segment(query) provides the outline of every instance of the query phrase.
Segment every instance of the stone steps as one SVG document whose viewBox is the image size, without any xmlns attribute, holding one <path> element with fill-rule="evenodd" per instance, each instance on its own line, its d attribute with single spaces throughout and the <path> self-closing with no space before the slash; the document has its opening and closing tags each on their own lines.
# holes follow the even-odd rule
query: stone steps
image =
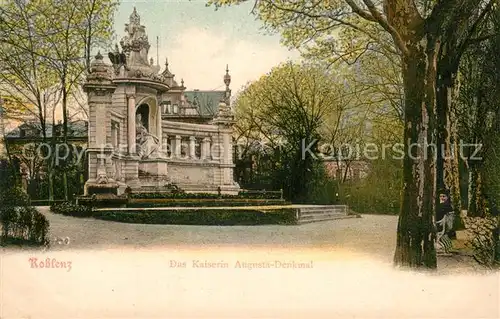
<svg viewBox="0 0 500 319">
<path fill-rule="evenodd" d="M 299 208 L 297 224 L 303 224 L 317 222 L 327 221 L 341 219 L 352 218 L 356 218 L 356 215 L 349 214 L 347 206 L 343 205 L 336 205 L 332 206 L 320 206 L 303 208 Z"/>
</svg>

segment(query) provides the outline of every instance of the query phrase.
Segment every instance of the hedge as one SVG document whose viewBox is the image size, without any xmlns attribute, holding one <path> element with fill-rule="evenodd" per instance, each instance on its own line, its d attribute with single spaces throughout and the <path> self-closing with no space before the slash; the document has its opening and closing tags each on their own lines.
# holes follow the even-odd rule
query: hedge
<svg viewBox="0 0 500 319">
<path fill-rule="evenodd" d="M 54 201 L 48 200 L 30 200 L 30 204 L 33 206 L 51 206 L 55 204 L 62 203 L 66 202 L 63 200 L 52 200 Z"/>
<path fill-rule="evenodd" d="M 69 202 L 63 202 L 65 203 L 51 205 L 50 209 L 53 213 L 57 214 L 61 214 L 66 216 L 81 217 L 90 217 L 93 215 L 93 211 L 92 207 L 88 206 L 79 205 L 73 204 Z"/>
<path fill-rule="evenodd" d="M 105 220 L 129 223 L 152 224 L 200 225 L 218 225 L 222 226 L 243 225 L 263 225 L 268 224 L 291 225 L 296 224 L 295 213 L 295 209 L 259 210 L 246 209 L 244 210 L 181 210 L 159 211 L 123 212 L 119 211 L 98 211 L 94 212 L 94 218 Z"/>
<path fill-rule="evenodd" d="M 245 206 L 262 206 L 285 205 L 289 205 L 290 203 L 283 200 L 275 199 L 268 200 L 262 199 L 186 199 L 172 199 L 166 198 L 144 199 L 134 198 L 136 199 L 130 199 L 126 206 L 134 208 L 143 207 L 195 207 L 199 206 L 206 207 L 217 207 L 226 206 L 230 207 Z"/>
<path fill-rule="evenodd" d="M 128 201 L 127 197 L 104 198 L 98 198 L 94 199 L 90 197 L 79 197 L 77 200 L 79 205 L 84 206 L 95 207 L 99 207 L 103 208 L 108 207 L 126 207 Z"/>
<path fill-rule="evenodd" d="M 281 192 L 264 192 L 266 191 L 258 192 L 243 191 L 235 195 L 225 194 L 199 193 L 186 193 L 180 192 L 158 193 L 131 193 L 130 196 L 131 198 L 142 199 L 204 199 L 215 199 L 219 198 L 226 199 L 281 199 Z"/>
<path fill-rule="evenodd" d="M 197 196 L 201 198 L 186 198 L 176 197 L 169 194 L 144 194 L 144 197 L 136 196 L 129 198 L 124 197 L 106 198 L 98 198 L 94 199 L 89 197 L 78 197 L 78 204 L 84 206 L 104 208 L 129 207 L 191 207 L 202 206 L 206 207 L 229 206 L 257 206 L 280 205 L 287 205 L 291 203 L 281 199 L 242 198 L 237 196 L 231 197 L 219 198 L 215 195 L 209 198 L 205 198 L 198 194 L 189 194 Z"/>
</svg>

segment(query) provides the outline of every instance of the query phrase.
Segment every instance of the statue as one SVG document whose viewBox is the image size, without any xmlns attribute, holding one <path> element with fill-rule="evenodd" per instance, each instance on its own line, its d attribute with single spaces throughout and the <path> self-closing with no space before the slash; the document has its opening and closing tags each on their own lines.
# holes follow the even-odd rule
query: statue
<svg viewBox="0 0 500 319">
<path fill-rule="evenodd" d="M 136 114 L 136 141 L 138 145 L 138 153 L 140 157 L 144 159 L 151 157 L 151 155 L 157 152 L 160 146 L 159 139 L 154 135 L 148 132 L 143 123 L 141 114 Z"/>
<path fill-rule="evenodd" d="M 110 52 L 109 51 L 108 56 L 115 70 L 115 73 L 118 74 L 122 66 L 126 69 L 127 69 L 127 59 L 125 53 L 120 53 L 119 50 L 117 43 L 115 46 L 115 52 Z"/>
</svg>

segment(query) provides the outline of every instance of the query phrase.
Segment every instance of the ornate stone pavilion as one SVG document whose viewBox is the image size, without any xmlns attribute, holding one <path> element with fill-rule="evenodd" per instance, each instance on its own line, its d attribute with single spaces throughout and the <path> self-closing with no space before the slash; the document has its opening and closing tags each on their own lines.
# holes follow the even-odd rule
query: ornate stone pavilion
<svg viewBox="0 0 500 319">
<path fill-rule="evenodd" d="M 135 8 L 126 27 L 126 34 L 120 42 L 122 52 L 116 44 L 115 51 L 108 54 L 112 65 L 107 64 L 100 53 L 96 56 L 84 87 L 88 96 L 89 112 L 88 152 L 89 160 L 89 178 L 85 185 L 85 194 L 113 192 L 120 195 L 129 187 L 135 192 L 162 190 L 174 185 L 188 192 L 210 192 L 237 193 L 240 187 L 233 180 L 233 161 L 232 128 L 234 117 L 230 104 L 230 76 L 227 69 L 224 77 L 225 91 L 220 92 L 218 104 L 213 112 L 205 112 L 198 101 L 203 95 L 200 91 L 187 92 L 182 80 L 179 85 L 170 71 L 167 61 L 164 71 L 148 57 L 150 43 Z"/>
</svg>

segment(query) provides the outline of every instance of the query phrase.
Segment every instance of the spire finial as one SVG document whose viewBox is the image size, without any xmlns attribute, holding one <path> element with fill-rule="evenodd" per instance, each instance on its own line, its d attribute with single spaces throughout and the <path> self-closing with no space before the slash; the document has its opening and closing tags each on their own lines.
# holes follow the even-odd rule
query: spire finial
<svg viewBox="0 0 500 319">
<path fill-rule="evenodd" d="M 103 58 L 103 57 L 100 52 L 100 49 L 95 57 L 96 60 L 102 60 Z"/>
<path fill-rule="evenodd" d="M 226 86 L 227 90 L 228 89 L 231 81 L 231 76 L 229 74 L 229 69 L 227 64 L 226 66 L 226 74 L 224 76 L 224 82 Z"/>
<path fill-rule="evenodd" d="M 165 66 L 167 70 L 169 65 L 168 60 L 168 56 L 165 61 Z"/>
<path fill-rule="evenodd" d="M 132 13 L 130 16 L 130 21 L 131 23 L 135 23 L 139 25 L 140 23 L 140 17 L 137 12 L 135 5 Z"/>
</svg>

